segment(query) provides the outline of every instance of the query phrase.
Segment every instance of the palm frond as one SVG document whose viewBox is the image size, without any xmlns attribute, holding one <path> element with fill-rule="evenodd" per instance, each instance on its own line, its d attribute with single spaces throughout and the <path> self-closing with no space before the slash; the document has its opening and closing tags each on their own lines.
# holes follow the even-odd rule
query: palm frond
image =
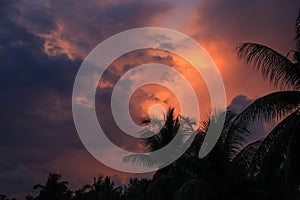
<svg viewBox="0 0 300 200">
<path fill-rule="evenodd" d="M 288 58 L 284 56 L 272 49 L 266 46 L 260 44 L 247 42 L 249 43 L 242 43 L 237 45 L 236 49 L 238 58 L 244 60 L 245 60 L 246 64 L 253 64 L 254 69 L 262 73 L 263 77 L 269 80 L 271 84 L 272 84 L 276 87 L 283 88 L 292 88 L 296 90 L 300 88 L 300 78 L 299 74 L 293 64 Z"/>
<path fill-rule="evenodd" d="M 248 139 L 251 134 L 251 133 L 248 128 L 249 124 L 249 122 L 248 121 L 238 120 L 239 116 L 239 115 L 233 119 L 230 124 L 227 125 L 226 130 L 226 136 L 224 140 L 223 149 L 225 156 L 228 161 L 231 161 L 238 153 L 240 151 L 244 148 L 245 145 L 248 141 Z"/>
<path fill-rule="evenodd" d="M 225 114 L 225 120 L 224 125 L 222 129 L 221 134 L 212 150 L 209 152 L 208 157 L 209 159 L 214 160 L 218 159 L 221 154 L 223 155 L 221 156 L 227 156 L 225 155 L 226 147 L 225 149 L 226 143 L 225 145 L 228 136 L 229 130 L 234 120 L 237 116 L 237 114 L 229 110 L 227 110 L 226 113 L 220 113 L 222 114 L 220 115 Z M 217 126 L 219 127 L 216 123 L 217 120 L 212 120 L 212 125 L 213 127 Z"/>
<path fill-rule="evenodd" d="M 232 179 L 238 179 L 245 178 L 249 176 L 249 172 L 253 162 L 255 156 L 262 143 L 261 139 L 248 145 L 239 152 L 231 162 L 230 165 L 229 178 Z"/>
<path fill-rule="evenodd" d="M 280 92 L 275 92 L 259 98 L 256 100 L 243 111 L 241 112 L 235 120 L 235 123 L 240 122 L 252 122 L 256 120 L 265 121 L 271 121 L 276 119 L 278 120 L 290 113 L 296 110 L 300 105 L 300 91 L 278 91 Z"/>
<path fill-rule="evenodd" d="M 150 154 L 143 154 L 135 153 L 137 154 L 132 154 L 128 155 L 123 158 L 123 162 L 127 163 L 130 162 L 138 165 L 150 167 L 154 167 L 159 165 L 161 163 L 157 163 L 157 159 L 156 159 Z"/>
<path fill-rule="evenodd" d="M 225 126 L 223 128 L 222 133 L 220 139 L 221 139 L 220 143 L 221 142 L 223 146 L 224 144 L 228 134 L 228 132 L 231 126 L 235 119 L 238 115 L 238 114 L 231 111 L 232 110 L 228 110 L 226 111 L 225 122 L 224 121 Z"/>
<path fill-rule="evenodd" d="M 285 184 L 287 189 L 290 190 L 297 190 L 300 184 L 300 159 L 299 155 L 300 147 L 300 133 L 299 135 L 300 127 L 300 111 L 298 110 L 295 114 L 295 118 L 297 118 L 295 121 L 291 135 L 291 137 L 288 145 L 287 154 L 287 159 L 285 167 Z M 292 193 L 294 191 L 287 191 Z"/>
<path fill-rule="evenodd" d="M 211 117 L 212 117 L 211 114 L 206 114 L 208 115 L 205 115 L 203 119 L 199 124 L 198 132 L 204 134 L 206 134 L 209 126 L 210 125 Z"/>
<path fill-rule="evenodd" d="M 228 131 L 228 135 L 226 139 L 225 147 L 227 148 L 226 152 L 230 153 L 228 155 L 229 159 L 233 159 L 240 149 L 242 149 L 252 133 L 247 130 L 248 125 L 256 120 L 265 121 L 271 121 L 276 119 L 280 119 L 290 113 L 294 111 L 300 107 L 300 91 L 281 91 L 279 92 L 275 92 L 262 97 L 257 99 L 236 117 L 233 122 Z"/>
<path fill-rule="evenodd" d="M 279 189 L 276 187 L 284 187 L 284 169 L 286 164 L 288 153 L 289 145 L 291 141 L 293 134 L 295 131 L 295 126 L 299 127 L 299 119 L 300 113 L 298 110 L 289 116 L 287 121 L 285 121 L 286 125 L 279 135 L 276 138 L 275 142 L 271 147 L 265 158 L 261 174 L 262 180 L 263 185 L 269 189 Z M 298 135 L 298 130 L 296 130 L 296 131 Z"/>
<path fill-rule="evenodd" d="M 148 137 L 143 140 L 143 143 L 146 148 L 150 151 L 155 151 L 161 148 L 169 143 L 175 136 L 180 126 L 180 121 L 179 117 L 174 118 L 174 108 L 169 108 L 164 120 L 159 119 L 157 118 L 153 118 L 149 124 L 145 127 L 143 135 L 148 135 L 148 136 L 152 135 L 152 137 Z"/>
<path fill-rule="evenodd" d="M 253 177 L 257 177 L 259 176 L 264 163 L 264 161 L 271 148 L 272 148 L 279 135 L 284 134 L 286 133 L 286 129 L 287 129 L 289 125 L 294 124 L 298 117 L 297 115 L 291 114 L 279 123 L 268 135 L 263 141 L 263 142 L 259 148 L 253 160 L 251 168 L 250 176 Z"/>
<path fill-rule="evenodd" d="M 141 165 L 150 167 L 159 166 L 165 163 L 166 159 L 166 156 L 175 157 L 183 154 L 182 149 L 187 149 L 192 142 L 192 139 L 194 139 L 195 133 L 193 126 L 197 124 L 195 121 L 187 117 L 178 116 L 174 118 L 174 108 L 170 108 L 163 120 L 153 117 L 150 122 L 147 122 L 147 125 L 141 133 L 142 135 L 147 137 L 143 139 L 143 143 L 146 148 L 149 152 L 148 154 L 144 154 L 138 153 L 129 155 L 123 158 L 123 162 L 132 162 Z M 165 148 L 165 153 L 168 155 L 160 154 L 156 151 L 162 148 Z M 168 144 L 172 142 L 172 145 L 168 145 Z"/>
<path fill-rule="evenodd" d="M 227 170 L 228 166 L 228 161 L 225 148 L 225 142 L 228 135 L 228 131 L 230 126 L 234 120 L 237 115 L 228 109 L 226 112 L 222 112 L 215 116 L 211 116 L 209 126 L 211 126 L 210 130 L 214 130 L 213 131 L 206 134 L 205 137 L 207 137 L 207 136 L 215 131 L 221 131 L 221 133 L 216 143 L 211 150 L 207 155 L 207 156 L 202 159 L 200 159 L 201 166 L 203 167 L 203 163 L 208 163 L 210 170 L 213 174 L 217 174 L 219 176 L 224 176 Z M 207 151 L 205 148 L 206 147 L 204 146 L 209 144 L 205 144 L 205 139 L 202 143 L 200 151 L 203 149 Z M 225 119 L 224 123 L 220 123 L 223 121 L 224 117 L 225 117 Z"/>
</svg>

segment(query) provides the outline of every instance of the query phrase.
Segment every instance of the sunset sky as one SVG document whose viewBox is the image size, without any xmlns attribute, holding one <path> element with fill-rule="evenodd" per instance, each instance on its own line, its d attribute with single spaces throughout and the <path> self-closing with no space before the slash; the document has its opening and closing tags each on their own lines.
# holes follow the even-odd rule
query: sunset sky
<svg viewBox="0 0 300 200">
<path fill-rule="evenodd" d="M 227 1 L 221 0 L 198 1 L 162 0 L 141 1 L 135 0 L 112 0 L 108 1 L 96 0 L 81 1 L 61 0 L 1 0 L 0 5 L 0 57 L 2 61 L 0 71 L 0 97 L 1 127 L 0 154 L 0 193 L 16 195 L 33 192 L 32 185 L 44 182 L 49 172 L 57 172 L 62 174 L 64 179 L 70 181 L 72 188 L 76 189 L 87 183 L 91 182 L 94 176 L 109 175 L 118 184 L 125 183 L 129 177 L 138 176 L 150 177 L 151 174 L 137 174 L 122 173 L 105 166 L 88 153 L 79 138 L 74 125 L 72 114 L 72 91 L 76 74 L 82 62 L 93 48 L 106 39 L 125 30 L 142 27 L 162 27 L 177 30 L 191 37 L 204 47 L 216 64 L 223 79 L 227 97 L 227 106 L 238 112 L 255 99 L 274 90 L 258 73 L 237 59 L 234 50 L 238 43 L 249 41 L 267 45 L 285 55 L 294 48 L 294 22 L 299 12 L 299 2 L 295 0 L 257 0 L 245 1 L 231 0 Z M 126 71 L 138 65 L 149 62 L 156 62 L 167 65 L 176 69 L 185 76 L 197 93 L 201 114 L 208 113 L 210 101 L 206 86 L 201 77 L 185 60 L 169 52 L 148 49 L 140 51 L 134 51 L 120 57 L 111 64 L 98 84 L 96 99 L 96 106 L 99 122 L 105 124 L 104 129 L 108 131 L 108 137 L 121 147 L 136 150 L 140 148 L 139 144 L 128 145 L 129 138 L 120 135 L 107 106 L 110 101 L 110 96 L 115 83 Z M 138 89 L 130 99 L 130 113 L 136 123 L 146 118 L 151 105 L 160 104 L 166 108 L 173 106 L 180 111 L 180 105 L 174 93 L 159 85 L 146 85 Z"/>
</svg>

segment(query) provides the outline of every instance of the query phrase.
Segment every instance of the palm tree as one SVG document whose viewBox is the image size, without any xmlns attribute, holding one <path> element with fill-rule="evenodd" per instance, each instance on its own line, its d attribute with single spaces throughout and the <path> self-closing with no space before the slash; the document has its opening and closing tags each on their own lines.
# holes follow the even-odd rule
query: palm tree
<svg viewBox="0 0 300 200">
<path fill-rule="evenodd" d="M 61 175 L 53 173 L 50 173 L 48 177 L 47 181 L 45 185 L 38 184 L 34 186 L 33 185 L 33 189 L 38 189 L 41 191 L 40 192 L 36 199 L 39 200 L 54 200 L 52 199 L 60 200 L 71 200 L 72 198 L 72 192 L 68 187 L 68 182 L 59 180 L 61 179 Z"/>
<path fill-rule="evenodd" d="M 106 176 L 104 180 L 103 179 L 101 186 L 100 184 L 101 197 L 104 199 L 116 200 L 119 199 L 122 192 L 122 188 L 120 187 L 114 187 L 114 183 L 115 182 L 111 181 L 110 177 Z"/>
<path fill-rule="evenodd" d="M 74 200 L 90 200 L 95 199 L 112 200 L 116 200 L 120 199 L 122 192 L 122 188 L 120 187 L 114 187 L 114 182 L 111 181 L 110 177 L 106 176 L 103 180 L 103 177 L 94 178 L 94 182 L 91 186 L 90 184 L 85 185 L 82 189 L 75 191 L 75 195 Z"/>
<path fill-rule="evenodd" d="M 130 178 L 129 182 L 127 186 L 125 186 L 124 191 L 123 197 L 124 199 L 137 200 L 145 200 L 146 198 L 146 192 L 150 183 L 150 180 L 142 178 L 143 179 L 134 178 Z"/>
<path fill-rule="evenodd" d="M 178 159 L 166 167 L 160 169 L 154 174 L 153 179 L 146 188 L 146 199 L 151 199 L 155 200 L 164 199 L 175 199 L 177 192 L 183 183 L 190 179 L 195 170 L 193 170 L 194 166 L 192 160 L 193 157 L 198 159 L 198 152 L 205 136 L 199 131 L 195 131 L 193 126 L 196 124 L 193 120 L 180 116 L 174 116 L 174 108 L 170 108 L 163 120 L 156 118 L 152 118 L 152 121 L 146 119 L 143 123 L 147 125 L 142 132 L 143 136 L 147 136 L 152 135 L 152 136 L 144 139 L 145 148 L 150 151 L 149 155 L 137 154 L 132 154 L 124 158 L 124 162 L 133 162 L 141 165 L 154 166 L 160 166 L 160 159 L 152 155 L 151 152 L 162 148 L 171 142 L 177 134 L 179 134 L 178 146 L 187 144 L 184 140 L 192 134 L 196 134 L 194 139 L 195 139 L 188 151 L 185 153 Z M 170 149 L 170 155 L 172 155 L 172 151 L 177 149 Z"/>
<path fill-rule="evenodd" d="M 279 119 L 296 110 L 299 108 L 300 100 L 300 91 L 299 93 L 300 85 L 300 10 L 299 15 L 296 21 L 296 50 L 288 52 L 293 52 L 293 58 L 294 62 L 288 59 L 288 56 L 284 56 L 267 46 L 260 44 L 247 42 L 238 45 L 236 49 L 237 51 L 238 58 L 245 60 L 247 64 L 253 64 L 252 66 L 263 75 L 263 77 L 269 80 L 271 84 L 278 88 L 290 89 L 286 91 L 275 92 L 258 99 L 242 112 L 238 119 L 239 121 L 248 120 L 252 121 L 256 119 L 265 120 L 270 120 L 275 118 Z"/>
<path fill-rule="evenodd" d="M 226 184 L 226 175 L 229 165 L 229 161 L 226 156 L 227 144 L 234 145 L 234 143 L 240 143 L 239 139 L 227 141 L 228 136 L 230 135 L 229 130 L 237 129 L 241 132 L 249 132 L 246 128 L 246 124 L 239 124 L 239 126 L 233 123 L 237 115 L 229 111 L 225 113 L 220 113 L 220 116 L 209 116 L 207 119 L 200 123 L 196 136 L 187 151 L 178 159 L 170 165 L 164 168 L 160 169 L 154 174 L 153 179 L 147 190 L 148 199 L 174 199 L 176 195 L 179 198 L 191 197 L 195 198 L 199 195 L 204 198 L 215 195 L 218 193 L 224 194 L 222 187 Z M 189 120 L 181 121 L 179 117 L 174 117 L 174 109 L 170 109 L 166 117 L 165 123 L 158 119 L 154 119 L 154 123 L 149 123 L 152 128 L 146 128 L 144 134 L 149 134 L 150 131 L 159 130 L 158 134 L 144 140 L 144 144 L 148 147 L 149 150 L 155 150 L 160 148 L 167 144 L 172 140 L 179 128 L 180 124 L 185 127 L 182 131 L 190 132 L 193 131 L 191 123 Z M 217 131 L 222 128 L 221 136 L 211 152 L 204 159 L 199 159 L 198 155 L 202 145 L 205 136 L 208 130 L 208 127 L 212 127 L 211 130 Z M 144 155 L 134 154 L 129 156 L 125 157 L 125 161 L 131 161 L 139 164 L 153 165 L 152 160 Z M 219 119 L 224 117 L 225 114 L 225 126 L 222 127 Z M 211 190 L 220 191 L 213 194 L 209 194 Z M 206 191 L 201 190 L 206 187 L 211 189 Z M 191 194 L 187 196 L 187 191 L 191 190 Z M 196 188 L 195 188 L 197 184 L 195 183 L 202 183 Z M 194 192 L 198 193 L 201 191 L 201 195 L 193 193 Z M 172 190 L 170 190 L 170 186 L 172 186 Z"/>
<path fill-rule="evenodd" d="M 174 108 L 169 108 L 167 113 L 163 120 L 157 118 L 153 118 L 151 122 L 149 119 L 145 120 L 141 123 L 148 125 L 141 131 L 142 136 L 146 138 L 143 141 L 143 143 L 146 148 L 150 153 L 149 154 L 132 154 L 124 157 L 123 162 L 132 162 L 137 164 L 144 165 L 151 167 L 158 166 L 164 162 L 164 157 L 160 157 L 160 155 L 155 154 L 155 155 L 150 152 L 152 152 L 160 149 L 164 147 L 170 143 L 176 135 L 179 139 L 176 140 L 177 144 L 174 146 L 179 147 L 185 145 L 186 143 L 185 139 L 196 133 L 193 127 L 196 123 L 191 119 L 180 116 L 174 116 Z M 172 149 L 173 148 L 169 149 L 170 156 L 174 156 L 173 153 L 178 152 L 176 148 Z M 152 137 L 146 137 L 150 135 Z"/>
<path fill-rule="evenodd" d="M 300 139 L 299 135 L 300 125 L 300 36 L 300 11 L 295 24 L 296 38 L 295 36 L 296 46 L 296 50 L 289 52 L 287 56 L 284 56 L 267 46 L 255 43 L 242 43 L 237 46 L 237 54 L 239 58 L 245 60 L 247 64 L 253 64 L 252 66 L 263 75 L 264 78 L 269 80 L 271 84 L 278 88 L 288 90 L 271 93 L 256 100 L 248 107 L 235 119 L 235 123 L 253 122 L 254 120 L 269 121 L 275 119 L 280 119 L 284 118 L 268 135 L 256 148 L 251 154 L 246 156 L 247 164 L 246 176 L 257 180 L 261 185 L 261 187 L 273 194 L 273 198 L 287 198 L 291 199 L 300 195 L 300 161 L 298 153 L 300 146 Z M 236 133 L 232 130 L 231 138 L 238 136 L 247 139 L 246 135 Z M 230 155 L 233 160 L 238 159 L 234 150 Z M 293 53 L 293 63 L 288 57 L 290 53 Z M 282 192 L 279 195 L 278 191 Z"/>
</svg>

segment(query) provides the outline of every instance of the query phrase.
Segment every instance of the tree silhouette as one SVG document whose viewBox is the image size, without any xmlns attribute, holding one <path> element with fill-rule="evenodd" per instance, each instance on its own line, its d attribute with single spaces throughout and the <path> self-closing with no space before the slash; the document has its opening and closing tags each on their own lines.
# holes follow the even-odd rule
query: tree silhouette
<svg viewBox="0 0 300 200">
<path fill-rule="evenodd" d="M 200 123 L 196 136 L 187 151 L 178 159 L 168 166 L 159 170 L 155 173 L 147 191 L 147 195 L 148 199 L 173 199 L 178 195 L 182 198 L 187 195 L 187 191 L 192 191 L 198 194 L 190 194 L 186 197 L 196 198 L 196 196 L 206 198 L 218 194 L 219 196 L 224 195 L 225 191 L 224 185 L 227 184 L 227 173 L 230 160 L 226 157 L 228 153 L 226 153 L 227 148 L 226 145 L 234 146 L 234 143 L 240 143 L 239 139 L 231 140 L 226 139 L 230 136 L 229 130 L 237 129 L 242 132 L 249 131 L 241 124 L 238 126 L 234 123 L 237 116 L 229 111 L 226 113 L 220 113 L 219 116 L 210 116 L 204 121 Z M 159 125 L 156 127 L 162 127 L 161 131 L 155 136 L 145 139 L 145 143 L 149 149 L 157 149 L 170 142 L 178 129 L 180 121 L 179 119 L 173 116 L 174 109 L 170 109 L 167 114 L 166 125 L 162 125 L 161 121 L 154 121 Z M 209 154 L 204 159 L 199 159 L 198 154 L 209 127 L 213 127 L 209 130 L 217 131 L 221 128 L 221 135 L 217 143 Z M 142 164 L 151 162 L 139 154 L 135 154 L 125 158 L 127 159 Z M 192 130 L 189 121 L 185 121 L 182 123 L 187 123 L 189 128 L 182 129 L 188 132 Z M 225 116 L 225 126 L 222 126 L 220 119 Z M 199 187 L 211 189 L 204 191 Z M 217 191 L 212 195 L 210 191 Z M 169 134 L 169 136 L 162 135 L 160 134 Z M 195 188 L 197 184 L 198 182 L 198 188 Z"/>
<path fill-rule="evenodd" d="M 124 199 L 139 200 L 145 200 L 146 198 L 146 192 L 148 188 L 150 182 L 151 181 L 143 178 L 142 179 L 132 178 L 131 178 L 127 186 L 125 186 L 124 191 L 123 197 Z"/>
<path fill-rule="evenodd" d="M 240 114 L 237 121 L 246 122 L 252 122 L 257 119 L 264 121 L 268 121 L 274 119 L 280 119 L 284 117 L 286 118 L 276 126 L 268 135 L 251 158 L 252 164 L 248 171 L 249 172 L 247 176 L 259 180 L 261 187 L 268 191 L 273 198 L 287 198 L 291 199 L 299 197 L 300 176 L 299 171 L 300 167 L 299 151 L 300 137 L 299 139 L 300 119 L 299 111 L 300 107 L 300 23 L 300 11 L 295 23 L 296 37 L 296 50 L 289 52 L 287 56 L 284 56 L 272 49 L 264 45 L 253 43 L 244 43 L 237 46 L 238 57 L 245 60 L 247 64 L 252 63 L 255 69 L 261 73 L 263 77 L 269 80 L 275 87 L 289 89 L 288 91 L 281 91 L 272 93 L 260 98 L 255 101 Z M 289 53 L 293 53 L 293 62 L 288 59 Z"/>
<path fill-rule="evenodd" d="M 180 116 L 174 116 L 174 108 L 170 108 L 167 113 L 163 120 L 158 118 L 152 118 L 152 121 L 146 120 L 142 123 L 147 123 L 147 125 L 140 134 L 146 138 L 143 141 L 144 147 L 150 152 L 148 155 L 138 153 L 129 155 L 123 158 L 123 162 L 131 162 L 152 167 L 160 165 L 164 160 L 164 154 L 161 158 L 160 155 L 155 154 L 154 156 L 151 152 L 161 149 L 167 145 L 173 140 L 175 136 L 178 138 L 176 141 L 175 147 L 168 150 L 168 156 L 173 156 L 174 152 L 178 153 L 178 149 L 186 144 L 186 140 L 195 134 L 196 132 L 193 127 L 196 123 L 191 119 Z M 152 137 L 146 137 L 150 135 Z"/>
<path fill-rule="evenodd" d="M 110 177 L 106 176 L 103 180 L 103 177 L 94 178 L 94 182 L 92 185 L 86 184 L 82 189 L 75 191 L 75 195 L 74 200 L 88 200 L 92 199 L 111 200 L 119 200 L 122 193 L 122 188 L 120 187 L 114 187 L 114 183 L 111 181 Z"/>
<path fill-rule="evenodd" d="M 38 184 L 34 186 L 33 185 L 33 189 L 38 189 L 40 190 L 39 195 L 35 198 L 38 200 L 54 200 L 52 199 L 61 200 L 71 200 L 72 198 L 72 192 L 68 187 L 68 182 L 64 181 L 61 181 L 61 175 L 54 173 L 50 173 L 47 180 L 46 185 Z"/>
</svg>

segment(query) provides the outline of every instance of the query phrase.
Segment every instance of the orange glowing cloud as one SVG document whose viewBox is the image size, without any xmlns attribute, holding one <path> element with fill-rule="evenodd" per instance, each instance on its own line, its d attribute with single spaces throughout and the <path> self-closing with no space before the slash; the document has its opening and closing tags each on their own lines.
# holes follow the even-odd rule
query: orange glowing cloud
<svg viewBox="0 0 300 200">
<path fill-rule="evenodd" d="M 135 91 L 131 97 L 129 107 L 131 115 L 133 119 L 136 124 L 141 125 L 142 120 L 149 119 L 150 115 L 149 111 L 152 106 L 158 104 L 162 106 L 165 112 L 167 111 L 169 107 L 174 107 L 175 109 L 175 115 L 179 115 L 181 112 L 180 104 L 179 104 L 178 100 L 172 91 L 165 87 L 157 84 L 148 84 L 139 88 Z M 164 113 L 158 112 L 160 113 L 152 113 L 156 117 L 162 117 Z"/>
<path fill-rule="evenodd" d="M 173 53 L 155 49 L 147 49 L 145 50 L 138 50 L 125 54 L 127 55 L 122 56 L 113 62 L 104 73 L 98 84 L 98 91 L 100 94 L 102 89 L 107 89 L 112 91 L 116 83 L 122 75 L 136 66 L 147 63 L 160 63 L 170 67 L 170 68 L 174 69 L 184 76 L 193 89 L 198 100 L 198 104 L 200 108 L 200 118 L 207 115 L 210 111 L 210 96 L 206 85 L 203 79 L 196 69 L 188 62 L 181 57 Z M 151 105 L 160 104 L 166 110 L 170 107 L 174 107 L 177 114 L 180 114 L 180 103 L 175 94 L 167 88 L 157 84 L 149 84 L 140 87 L 133 93 L 130 99 L 130 110 L 134 120 L 138 124 L 150 114 L 148 112 Z"/>
</svg>

